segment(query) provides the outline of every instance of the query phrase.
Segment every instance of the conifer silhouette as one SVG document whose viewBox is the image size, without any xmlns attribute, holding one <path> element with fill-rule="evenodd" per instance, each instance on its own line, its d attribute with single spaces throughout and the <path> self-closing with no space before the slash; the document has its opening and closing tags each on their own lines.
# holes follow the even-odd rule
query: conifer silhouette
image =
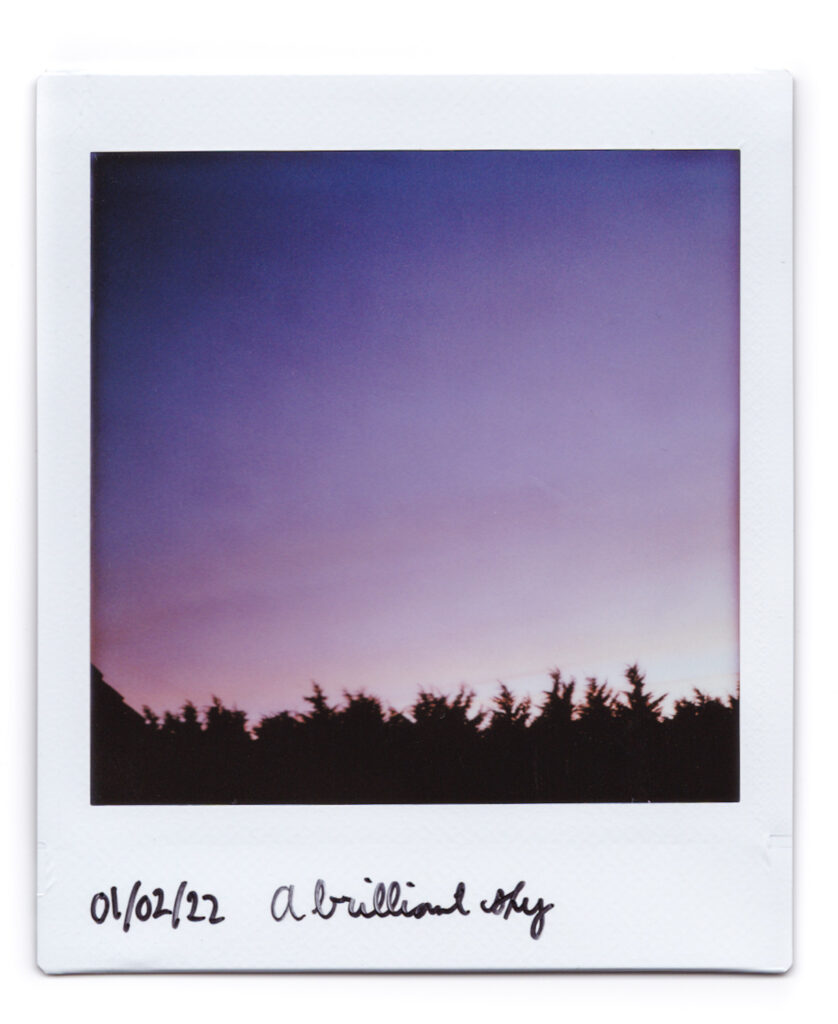
<svg viewBox="0 0 838 1024">
<path fill-rule="evenodd" d="M 625 670 L 626 688 L 619 693 L 590 676 L 581 701 L 575 703 L 576 682 L 555 669 L 537 707 L 528 696 L 519 697 L 502 681 L 487 711 L 477 706 L 474 692 L 463 686 L 452 696 L 421 689 L 408 710 L 385 709 L 379 698 L 362 690 L 343 692 L 341 703 L 332 704 L 322 687 L 314 682 L 302 712 L 277 711 L 248 728 L 246 713 L 215 697 L 201 711 L 189 700 L 176 712 L 131 709 L 94 667 L 91 676 L 91 802 L 104 804 L 273 803 L 482 803 L 676 801 L 731 801 L 739 798 L 739 693 L 722 700 L 695 689 L 691 698 L 677 699 L 668 718 L 663 711 L 665 697 L 652 694 L 637 663 Z"/>
</svg>

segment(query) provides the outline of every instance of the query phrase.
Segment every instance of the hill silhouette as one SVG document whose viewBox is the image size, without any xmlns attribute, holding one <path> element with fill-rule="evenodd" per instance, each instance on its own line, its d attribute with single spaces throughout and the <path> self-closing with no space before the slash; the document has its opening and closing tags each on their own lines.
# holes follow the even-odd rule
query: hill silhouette
<svg viewBox="0 0 838 1024">
<path fill-rule="evenodd" d="M 139 714 L 91 667 L 91 804 L 374 804 L 640 802 L 726 802 L 739 800 L 739 694 L 722 700 L 695 690 L 692 699 L 677 700 L 669 717 L 661 712 L 665 696 L 652 695 L 637 664 L 625 671 L 626 688 L 621 693 L 591 677 L 577 700 L 576 680 L 564 680 L 558 669 L 551 674 L 551 685 L 537 705 L 501 684 L 488 709 L 475 706 L 475 693 L 462 688 L 451 696 L 421 690 L 407 712 L 385 707 L 378 698 L 363 691 L 343 693 L 342 701 L 333 705 L 320 685 L 314 684 L 303 713 L 284 711 L 264 717 L 250 729 L 245 711 L 225 707 L 217 697 L 201 711 L 191 702 L 161 717 L 146 706 Z"/>
</svg>

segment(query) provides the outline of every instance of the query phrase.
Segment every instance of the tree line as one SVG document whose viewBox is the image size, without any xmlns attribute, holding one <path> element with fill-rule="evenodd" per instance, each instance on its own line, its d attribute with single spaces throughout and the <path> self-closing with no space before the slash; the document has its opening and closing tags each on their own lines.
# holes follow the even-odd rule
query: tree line
<svg viewBox="0 0 838 1024">
<path fill-rule="evenodd" d="M 502 682 L 488 709 L 477 705 L 474 693 L 464 687 L 447 696 L 422 689 L 408 711 L 393 710 L 365 691 L 345 692 L 341 701 L 333 704 L 319 684 L 305 697 L 306 711 L 269 714 L 249 729 L 245 711 L 225 706 L 217 697 L 201 711 L 191 702 L 161 716 L 145 706 L 140 715 L 92 668 L 91 799 L 94 804 L 373 804 L 736 801 L 739 797 L 739 695 L 718 699 L 694 689 L 692 698 L 677 700 L 668 716 L 661 711 L 666 695 L 652 695 L 637 664 L 625 669 L 625 688 L 619 692 L 591 677 L 582 689 L 556 669 L 539 702 L 517 696 Z"/>
</svg>

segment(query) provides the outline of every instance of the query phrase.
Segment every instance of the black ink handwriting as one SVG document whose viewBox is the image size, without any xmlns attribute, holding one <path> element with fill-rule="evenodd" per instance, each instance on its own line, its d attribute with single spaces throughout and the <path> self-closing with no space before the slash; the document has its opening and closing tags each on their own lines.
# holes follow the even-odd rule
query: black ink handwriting
<svg viewBox="0 0 838 1024">
<path fill-rule="evenodd" d="M 497 915 L 503 914 L 504 920 L 508 920 L 512 913 L 521 913 L 532 917 L 530 932 L 531 937 L 536 940 L 540 938 L 545 922 L 546 915 L 555 905 L 551 903 L 545 903 L 543 898 L 539 898 L 534 904 L 530 905 L 528 897 L 524 897 L 519 903 L 518 898 L 526 883 L 522 880 L 508 893 L 499 888 L 492 903 L 481 899 L 480 908 L 486 913 Z"/>
</svg>

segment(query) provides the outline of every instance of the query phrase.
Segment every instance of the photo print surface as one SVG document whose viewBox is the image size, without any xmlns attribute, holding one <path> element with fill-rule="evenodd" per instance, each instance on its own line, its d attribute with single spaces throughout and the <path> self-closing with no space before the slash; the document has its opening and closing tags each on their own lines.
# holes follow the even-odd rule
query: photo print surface
<svg viewBox="0 0 838 1024">
<path fill-rule="evenodd" d="M 97 153 L 92 156 L 91 802 L 95 804 L 321 804 L 727 802 L 739 799 L 739 153 L 731 150 L 515 151 L 452 151 Z"/>
</svg>

